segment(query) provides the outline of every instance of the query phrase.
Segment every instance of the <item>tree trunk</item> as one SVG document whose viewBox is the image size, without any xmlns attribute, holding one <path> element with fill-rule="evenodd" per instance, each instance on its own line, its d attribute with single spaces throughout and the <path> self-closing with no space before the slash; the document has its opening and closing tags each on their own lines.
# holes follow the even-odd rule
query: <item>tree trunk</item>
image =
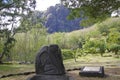
<svg viewBox="0 0 120 80">
<path fill-rule="evenodd" d="M 74 58 L 75 62 L 77 62 L 76 55 L 76 53 L 74 53 Z"/>
<path fill-rule="evenodd" d="M 101 57 L 103 57 L 103 53 L 101 53 Z"/>
<path fill-rule="evenodd" d="M 118 53 L 118 51 L 115 51 L 115 55 L 119 54 Z"/>
<path fill-rule="evenodd" d="M 0 56 L 0 64 L 4 63 L 2 61 L 2 59 L 4 55 L 3 52 Z"/>
</svg>

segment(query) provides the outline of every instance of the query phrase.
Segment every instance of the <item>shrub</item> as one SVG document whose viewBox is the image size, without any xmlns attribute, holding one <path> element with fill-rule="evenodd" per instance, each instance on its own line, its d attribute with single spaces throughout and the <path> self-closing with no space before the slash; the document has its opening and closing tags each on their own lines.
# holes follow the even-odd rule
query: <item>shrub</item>
<svg viewBox="0 0 120 80">
<path fill-rule="evenodd" d="M 96 45 L 94 40 L 90 41 L 87 41 L 85 45 L 84 46 L 85 52 L 88 53 L 92 53 L 92 54 L 96 53 L 96 49 L 95 45 Z"/>
<path fill-rule="evenodd" d="M 62 50 L 62 54 L 64 61 L 66 59 L 70 59 L 74 58 L 74 55 L 72 50 L 68 49 L 64 49 Z"/>
<path fill-rule="evenodd" d="M 120 45 L 118 44 L 113 44 L 109 47 L 110 51 L 115 52 L 115 55 L 117 55 L 120 49 Z"/>
</svg>

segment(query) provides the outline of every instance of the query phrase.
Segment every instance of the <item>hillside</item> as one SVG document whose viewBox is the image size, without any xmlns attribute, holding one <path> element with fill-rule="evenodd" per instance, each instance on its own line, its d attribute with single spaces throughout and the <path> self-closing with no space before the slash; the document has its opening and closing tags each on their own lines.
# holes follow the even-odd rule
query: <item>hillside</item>
<svg viewBox="0 0 120 80">
<path fill-rule="evenodd" d="M 113 53 L 116 47 L 117 49 L 116 53 L 118 53 L 120 44 L 120 18 L 109 18 L 104 21 L 96 24 L 95 24 L 92 26 L 91 27 L 78 30 L 72 31 L 73 32 L 62 33 L 58 33 L 52 34 L 50 39 L 50 43 L 55 43 L 59 45 L 63 48 L 83 48 L 86 50 L 91 48 L 94 52 L 95 51 L 100 48 L 98 47 L 101 45 L 103 46 L 101 47 L 106 46 L 103 48 L 109 50 L 107 51 L 112 51 L 113 49 Z M 84 47 L 85 45 L 87 49 L 84 48 Z M 100 52 L 103 53 L 105 52 Z M 90 52 L 92 52 L 91 50 Z"/>
<path fill-rule="evenodd" d="M 109 18 L 104 21 L 100 23 L 95 24 L 90 27 L 77 30 L 76 30 L 66 33 L 68 35 L 72 35 L 77 36 L 74 34 L 81 34 L 82 35 L 92 33 L 90 32 L 100 31 L 100 27 L 101 29 L 102 27 L 105 32 L 105 29 L 110 29 L 114 28 L 118 30 L 119 32 L 120 28 L 120 25 L 119 27 L 120 22 L 120 18 L 119 17 L 117 18 Z M 100 34 L 100 33 L 99 32 L 99 34 Z M 96 35 L 97 35 L 97 34 L 96 33 Z M 102 34 L 101 33 L 101 35 L 102 35 Z"/>
</svg>

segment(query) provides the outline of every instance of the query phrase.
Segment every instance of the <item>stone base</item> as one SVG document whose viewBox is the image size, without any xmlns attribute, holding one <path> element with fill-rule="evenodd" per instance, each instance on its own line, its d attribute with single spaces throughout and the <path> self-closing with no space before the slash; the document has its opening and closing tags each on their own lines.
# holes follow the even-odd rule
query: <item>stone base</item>
<svg viewBox="0 0 120 80">
<path fill-rule="evenodd" d="M 28 80 L 75 80 L 71 77 L 66 75 L 36 75 L 32 77 L 27 79 Z"/>
</svg>

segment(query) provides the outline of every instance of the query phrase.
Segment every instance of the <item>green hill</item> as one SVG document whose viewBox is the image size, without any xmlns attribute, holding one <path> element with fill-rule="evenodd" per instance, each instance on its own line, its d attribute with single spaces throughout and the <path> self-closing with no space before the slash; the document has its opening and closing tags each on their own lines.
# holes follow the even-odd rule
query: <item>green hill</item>
<svg viewBox="0 0 120 80">
<path fill-rule="evenodd" d="M 53 43 L 57 44 L 61 46 L 61 48 L 66 49 L 76 49 L 78 48 L 84 50 L 83 52 L 91 53 L 93 54 L 100 53 L 102 55 L 106 52 L 112 52 L 116 54 L 116 55 L 119 54 L 120 50 L 120 18 L 109 18 L 102 22 L 96 24 L 88 28 L 85 28 L 81 30 L 77 30 L 67 33 L 55 33 L 51 35 L 50 36 L 49 42 L 52 43 Z"/>
<path fill-rule="evenodd" d="M 109 18 L 104 21 L 100 23 L 94 24 L 93 26 L 86 28 L 81 29 L 79 30 L 75 30 L 71 32 L 65 34 L 68 34 L 69 36 L 74 35 L 75 36 L 79 35 L 90 34 L 91 32 L 100 31 L 102 34 L 102 30 L 101 29 L 105 30 L 106 29 L 110 30 L 111 29 L 115 28 L 116 29 L 120 32 L 120 18 L 119 17 L 117 18 Z M 103 32 L 105 32 L 104 30 Z"/>
</svg>

